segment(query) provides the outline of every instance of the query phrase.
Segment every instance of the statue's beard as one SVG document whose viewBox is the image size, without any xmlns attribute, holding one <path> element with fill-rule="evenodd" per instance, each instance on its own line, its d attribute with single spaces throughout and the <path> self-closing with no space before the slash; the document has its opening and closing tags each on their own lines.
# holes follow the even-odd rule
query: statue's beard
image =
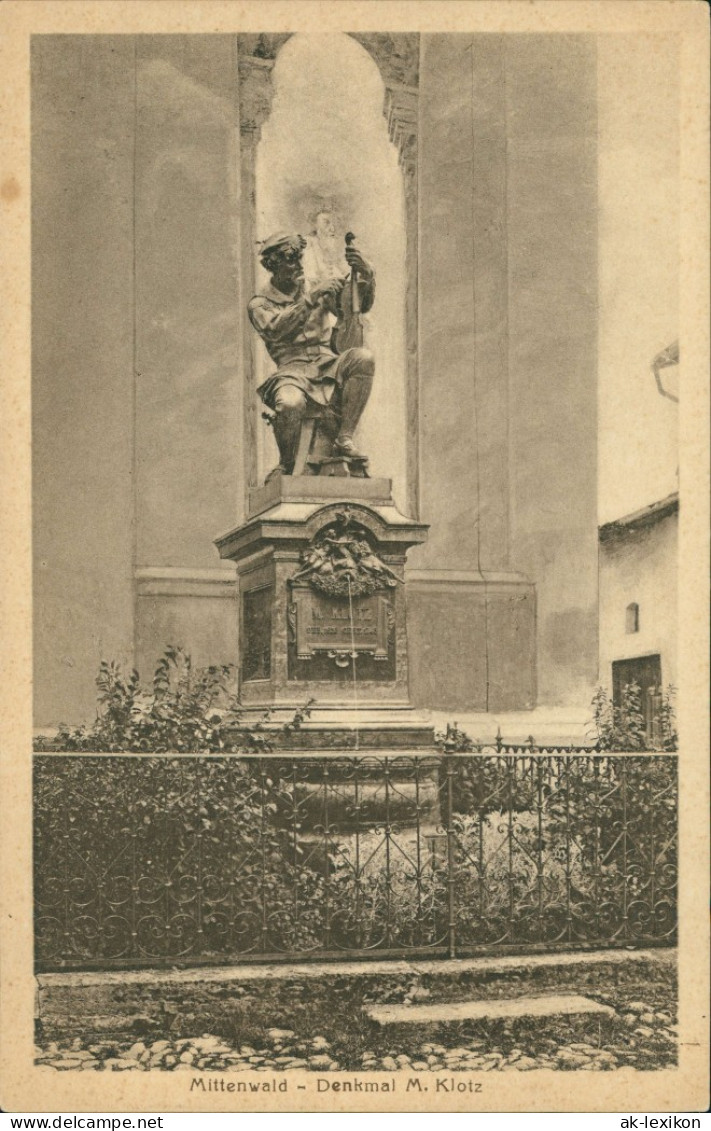
<svg viewBox="0 0 711 1131">
<path fill-rule="evenodd" d="M 299 287 L 303 281 L 304 276 L 302 268 L 295 269 L 284 273 L 283 275 L 278 274 L 273 277 L 273 284 L 283 293 L 288 293 L 293 291 Z"/>
</svg>

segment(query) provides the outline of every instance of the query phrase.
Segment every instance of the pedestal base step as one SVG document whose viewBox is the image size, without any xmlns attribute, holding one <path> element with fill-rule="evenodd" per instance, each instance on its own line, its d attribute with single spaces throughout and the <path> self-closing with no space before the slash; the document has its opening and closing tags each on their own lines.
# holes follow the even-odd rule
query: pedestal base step
<svg viewBox="0 0 711 1131">
<path fill-rule="evenodd" d="M 249 508 L 251 518 L 279 504 L 290 503 L 326 504 L 336 502 L 347 504 L 351 502 L 363 502 L 370 506 L 393 506 L 391 480 L 386 478 L 367 478 L 350 475 L 344 484 L 345 475 L 315 474 L 312 470 L 308 475 L 288 476 L 277 472 L 262 486 L 250 489 L 249 496 Z"/>
<path fill-rule="evenodd" d="M 258 729 L 261 733 L 274 738 L 275 747 L 292 752 L 303 751 L 317 751 L 325 753 L 365 752 L 369 751 L 383 755 L 441 753 L 435 744 L 435 732 L 427 713 L 407 708 L 364 708 L 360 710 L 346 707 L 312 707 L 308 718 L 298 728 L 288 729 L 298 707 L 292 706 L 260 707 L 249 706 L 241 712 L 244 731 Z"/>
<path fill-rule="evenodd" d="M 442 753 L 434 746 L 432 731 L 427 729 L 419 730 L 415 728 L 397 731 L 384 728 L 364 728 L 358 732 L 336 728 L 304 728 L 284 733 L 280 727 L 260 726 L 259 733 L 269 739 L 272 735 L 274 750 L 296 754 L 309 752 L 335 756 L 349 754 L 388 756 L 420 756 L 431 754 L 434 758 Z M 237 728 L 232 733 L 237 736 L 241 730 Z M 245 732 L 255 729 L 245 725 Z"/>
</svg>

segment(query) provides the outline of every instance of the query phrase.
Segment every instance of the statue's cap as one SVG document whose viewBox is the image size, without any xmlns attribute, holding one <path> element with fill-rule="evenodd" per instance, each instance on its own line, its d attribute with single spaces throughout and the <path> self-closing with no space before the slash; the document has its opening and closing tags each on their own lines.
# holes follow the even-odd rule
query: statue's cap
<svg viewBox="0 0 711 1131">
<path fill-rule="evenodd" d="M 296 250 L 301 251 L 306 245 L 306 240 L 299 234 L 284 232 L 278 232 L 271 235 L 266 239 L 260 242 L 259 247 L 262 256 L 269 252 L 276 251 Z"/>
</svg>

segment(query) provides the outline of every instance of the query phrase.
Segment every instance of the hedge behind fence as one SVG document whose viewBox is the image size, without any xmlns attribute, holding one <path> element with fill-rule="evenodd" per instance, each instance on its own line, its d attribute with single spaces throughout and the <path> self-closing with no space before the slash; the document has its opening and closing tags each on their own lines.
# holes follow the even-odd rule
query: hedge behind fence
<svg viewBox="0 0 711 1131">
<path fill-rule="evenodd" d="M 508 754 L 486 753 L 412 757 L 140 756 L 61 754 L 35 756 L 35 853 L 36 959 L 40 967 L 164 963 L 395 952 L 459 953 L 481 949 L 665 944 L 674 941 L 676 918 L 677 759 L 670 755 Z"/>
</svg>

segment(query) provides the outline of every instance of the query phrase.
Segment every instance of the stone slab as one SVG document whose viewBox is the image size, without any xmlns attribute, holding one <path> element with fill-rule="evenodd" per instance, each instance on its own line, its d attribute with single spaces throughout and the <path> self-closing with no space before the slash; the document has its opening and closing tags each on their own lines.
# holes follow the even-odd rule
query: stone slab
<svg viewBox="0 0 711 1131">
<path fill-rule="evenodd" d="M 392 504 L 391 491 L 391 480 L 386 478 L 348 478 L 332 476 L 292 476 L 276 475 L 263 485 L 249 491 L 249 510 L 250 518 L 286 500 L 293 502 L 333 502 L 363 501 L 385 505 Z"/>
<path fill-rule="evenodd" d="M 364 1012 L 370 1019 L 381 1025 L 415 1023 L 420 1025 L 458 1022 L 468 1020 L 492 1020 L 531 1016 L 544 1017 L 575 1014 L 599 1014 L 614 1015 L 613 1008 L 579 995 L 544 995 L 546 996 L 455 1002 L 445 1002 L 427 1005 L 368 1006 Z"/>
<path fill-rule="evenodd" d="M 62 987 L 157 984 L 188 984 L 199 982 L 225 984 L 252 981 L 281 981 L 392 975 L 448 975 L 469 973 L 494 974 L 512 972 L 518 974 L 532 969 L 614 964 L 631 965 L 651 962 L 663 965 L 674 965 L 677 960 L 677 948 L 657 948 L 632 951 L 624 949 L 519 955 L 486 956 L 456 959 L 376 959 L 363 961 L 239 964 L 164 969 L 114 970 L 42 973 L 35 976 L 39 991 Z"/>
</svg>

